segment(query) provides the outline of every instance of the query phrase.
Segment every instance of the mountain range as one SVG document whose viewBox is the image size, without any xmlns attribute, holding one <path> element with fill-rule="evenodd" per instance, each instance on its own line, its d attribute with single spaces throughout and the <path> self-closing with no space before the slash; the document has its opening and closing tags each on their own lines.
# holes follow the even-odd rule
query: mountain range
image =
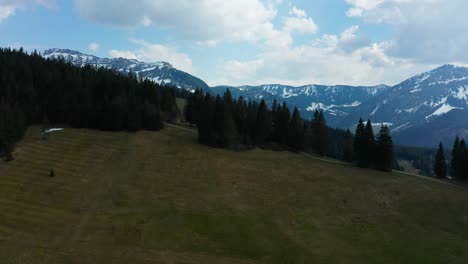
<svg viewBox="0 0 468 264">
<path fill-rule="evenodd" d="M 126 73 L 133 73 L 142 78 L 147 78 L 161 84 L 169 84 L 181 88 L 191 90 L 199 88 L 214 94 L 222 94 L 229 88 L 233 96 L 256 100 L 263 99 L 270 105 L 274 100 L 281 102 L 286 102 L 289 106 L 298 108 L 304 118 L 310 119 L 316 109 L 324 111 L 328 124 L 333 127 L 354 129 L 359 118 L 371 119 L 376 127 L 385 124 L 390 127 L 396 143 L 400 144 L 435 147 L 440 141 L 450 145 L 456 135 L 463 137 L 468 136 L 468 68 L 451 65 L 445 65 L 431 71 L 417 75 L 394 86 L 381 85 L 373 86 L 352 86 L 338 85 L 334 86 L 316 85 L 309 85 L 297 87 L 277 84 L 254 86 L 223 86 L 209 87 L 205 82 L 198 78 L 175 68 L 166 62 L 145 63 L 135 60 L 120 58 L 109 59 L 83 54 L 77 51 L 62 49 L 49 49 L 43 53 L 44 58 L 55 59 L 62 59 L 79 66 L 89 65 L 107 68 Z"/>
</svg>

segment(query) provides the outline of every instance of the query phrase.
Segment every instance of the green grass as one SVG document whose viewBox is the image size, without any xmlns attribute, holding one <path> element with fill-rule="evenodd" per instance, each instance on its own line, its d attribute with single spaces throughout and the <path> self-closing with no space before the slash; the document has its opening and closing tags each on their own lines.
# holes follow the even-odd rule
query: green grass
<svg viewBox="0 0 468 264">
<path fill-rule="evenodd" d="M 468 191 L 452 186 L 400 174 L 389 174 L 355 168 L 348 165 L 334 164 L 295 154 L 257 150 L 239 153 L 205 147 L 196 143 L 196 136 L 193 132 L 170 127 L 161 132 L 115 133 L 70 129 L 52 134 L 48 140 L 40 140 L 40 128 L 32 127 L 16 149 L 14 162 L 0 164 L 0 263 L 227 263 L 424 263 L 468 263 Z M 55 170 L 55 178 L 49 178 L 50 169 Z"/>
</svg>

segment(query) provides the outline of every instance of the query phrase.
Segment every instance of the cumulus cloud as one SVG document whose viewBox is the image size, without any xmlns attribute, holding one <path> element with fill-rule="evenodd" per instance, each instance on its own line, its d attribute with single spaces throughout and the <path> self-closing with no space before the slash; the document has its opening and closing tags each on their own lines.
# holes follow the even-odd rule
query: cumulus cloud
<svg viewBox="0 0 468 264">
<path fill-rule="evenodd" d="M 25 8 L 29 6 L 33 6 L 38 5 L 43 6 L 47 8 L 53 8 L 57 5 L 56 4 L 55 0 L 0 0 L 0 22 L 1 22 L 9 17 L 14 15 L 16 14 L 16 10 L 21 8 Z"/>
<path fill-rule="evenodd" d="M 93 51 L 97 51 L 100 47 L 100 45 L 98 43 L 94 42 L 90 43 L 88 46 L 88 50 Z"/>
<path fill-rule="evenodd" d="M 358 41 L 362 37 L 357 26 L 351 26 L 338 35 L 324 35 L 308 45 L 290 46 L 285 49 L 272 49 L 264 50 L 255 59 L 243 61 L 233 60 L 225 62 L 217 73 L 220 77 L 208 82 L 212 85 L 230 84 L 235 85 L 253 84 L 255 85 L 275 83 L 294 85 L 319 84 L 375 85 L 384 82 L 388 84 L 395 84 L 410 76 L 430 69 L 433 65 L 416 63 L 409 60 L 392 57 L 385 53 L 388 48 L 389 43 L 385 42 L 379 43 L 372 43 L 368 41 Z"/>
<path fill-rule="evenodd" d="M 168 62 L 178 69 L 189 73 L 193 73 L 192 65 L 192 61 L 190 57 L 186 54 L 178 52 L 176 48 L 169 46 L 162 45 L 158 44 L 149 43 L 145 41 L 141 40 L 132 40 L 130 41 L 140 46 L 140 48 L 134 51 L 122 50 L 111 50 L 109 54 L 111 58 L 118 58 L 120 57 L 130 59 L 136 59 L 140 61 L 147 62 L 152 62 L 163 61 Z"/>
<path fill-rule="evenodd" d="M 154 25 L 159 28 L 171 30 L 183 38 L 198 41 L 221 41 L 225 40 L 256 41 L 266 39 L 273 34 L 271 21 L 277 14 L 275 7 L 276 3 L 257 0 L 241 0 L 235 1 L 213 0 L 186 1 L 156 0 L 151 1 L 143 0 L 128 1 L 94 0 L 74 0 L 75 6 L 81 16 L 96 22 L 121 27 L 133 27 Z"/>
<path fill-rule="evenodd" d="M 439 64 L 455 62 L 468 62 L 468 54 L 465 49 L 468 45 L 468 35 L 464 33 L 468 27 L 468 21 L 466 18 L 466 10 L 468 10 L 468 1 L 462 0 L 453 0 L 449 1 L 439 0 L 345 0 L 351 6 L 347 13 L 348 16 L 361 17 L 366 23 L 382 24 L 386 24 L 390 25 L 395 33 L 395 37 L 389 41 L 385 51 L 388 55 L 406 59 L 412 59 L 422 63 L 435 63 Z"/>
<path fill-rule="evenodd" d="M 290 9 L 289 13 L 290 17 L 287 17 L 285 20 L 283 30 L 286 32 L 313 33 L 317 33 L 318 27 L 312 18 L 308 17 L 306 11 L 298 8 L 294 6 Z"/>
<path fill-rule="evenodd" d="M 0 22 L 5 19 L 9 17 L 10 16 L 14 15 L 15 13 L 16 8 L 12 6 L 4 5 L 0 5 Z"/>
</svg>

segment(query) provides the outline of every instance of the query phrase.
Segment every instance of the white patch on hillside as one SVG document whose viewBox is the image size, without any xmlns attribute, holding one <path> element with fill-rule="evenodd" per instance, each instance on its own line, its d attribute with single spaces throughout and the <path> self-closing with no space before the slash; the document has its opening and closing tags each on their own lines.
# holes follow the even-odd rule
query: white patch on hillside
<svg viewBox="0 0 468 264">
<path fill-rule="evenodd" d="M 454 92 L 453 95 L 457 98 L 461 100 L 465 99 L 463 100 L 467 101 L 468 99 L 468 86 L 463 86 L 465 87 L 458 87 L 458 92 Z"/>
<path fill-rule="evenodd" d="M 446 103 L 444 103 L 441 107 L 436 110 L 435 112 L 428 116 L 426 116 L 426 120 L 427 120 L 433 117 L 442 115 L 447 113 L 455 109 L 460 109 L 462 108 L 454 107 Z"/>
</svg>

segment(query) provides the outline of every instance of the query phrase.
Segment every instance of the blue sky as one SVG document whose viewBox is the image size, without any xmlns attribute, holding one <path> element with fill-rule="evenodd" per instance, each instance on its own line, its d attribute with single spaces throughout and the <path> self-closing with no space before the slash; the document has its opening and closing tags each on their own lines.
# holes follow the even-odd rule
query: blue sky
<svg viewBox="0 0 468 264">
<path fill-rule="evenodd" d="M 56 0 L 0 0 L 0 46 L 23 47 L 28 50 L 36 49 L 40 51 L 54 47 L 75 49 L 82 52 L 103 57 L 127 57 L 149 62 L 162 60 L 199 77 L 212 85 L 228 84 L 233 85 L 275 83 L 298 85 L 314 83 L 319 84 L 350 84 L 355 85 L 394 84 L 412 75 L 446 63 L 466 64 L 468 60 L 468 37 L 464 36 L 468 28 L 468 22 L 464 13 L 468 8 L 467 1 L 417 0 L 243 0 L 234 1 L 214 0 L 187 1 L 183 0 L 135 0 L 131 1 L 89 0 L 62 1 Z"/>
</svg>

